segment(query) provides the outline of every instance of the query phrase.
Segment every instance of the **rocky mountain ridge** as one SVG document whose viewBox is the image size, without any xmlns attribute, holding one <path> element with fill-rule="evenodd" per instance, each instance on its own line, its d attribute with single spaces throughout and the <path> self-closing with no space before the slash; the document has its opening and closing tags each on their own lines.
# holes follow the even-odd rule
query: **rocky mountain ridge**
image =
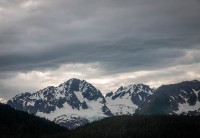
<svg viewBox="0 0 200 138">
<path fill-rule="evenodd" d="M 190 115 L 200 115 L 200 82 L 196 80 L 183 82 L 176 84 L 164 85 L 155 90 L 151 88 L 147 85 L 141 84 L 132 84 L 128 86 L 124 87 L 120 87 L 116 92 L 107 93 L 105 97 L 103 96 L 101 92 L 92 85 L 84 80 L 81 80 L 73 78 L 63 83 L 56 87 L 50 86 L 44 89 L 31 94 L 27 92 L 17 95 L 7 102 L 8 104 L 16 109 L 25 111 L 32 114 L 42 117 L 46 118 L 70 129 L 74 129 L 75 128 L 86 124 L 95 120 L 98 120 L 105 117 L 120 115 L 143 114 L 143 115 L 156 114 L 165 114 L 169 115 L 173 114 L 177 115 L 181 114 Z"/>
</svg>

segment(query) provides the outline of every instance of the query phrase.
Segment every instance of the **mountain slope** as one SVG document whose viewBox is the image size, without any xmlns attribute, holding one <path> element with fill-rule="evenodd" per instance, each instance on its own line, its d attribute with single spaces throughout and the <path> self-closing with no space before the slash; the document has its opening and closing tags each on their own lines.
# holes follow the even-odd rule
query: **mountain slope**
<svg viewBox="0 0 200 138">
<path fill-rule="evenodd" d="M 40 118 L 33 115 L 31 115 L 25 112 L 16 110 L 12 108 L 8 105 L 2 104 L 0 104 L 0 133 L 2 138 L 5 137 L 38 137 L 43 136 L 49 134 L 53 134 L 61 132 L 65 132 L 68 130 L 58 125 L 43 118 Z"/>
<path fill-rule="evenodd" d="M 166 115 L 173 114 L 178 115 L 182 114 L 187 115 L 200 115 L 200 82 L 196 80 L 192 81 L 187 81 L 175 84 L 165 85 L 162 86 L 158 88 L 152 97 L 149 102 L 145 102 L 145 104 L 144 104 L 139 112 L 139 114 L 143 114 L 147 115 L 154 114 L 168 114 Z"/>
<path fill-rule="evenodd" d="M 69 129 L 74 129 L 80 126 L 83 126 L 89 123 L 89 121 L 87 119 L 80 117 L 77 115 L 69 115 L 71 116 L 66 115 L 62 115 L 57 117 L 53 120 L 55 123 L 68 128 Z"/>
<path fill-rule="evenodd" d="M 88 82 L 73 78 L 61 84 L 57 87 L 55 87 L 51 86 L 32 94 L 30 93 L 23 93 L 16 96 L 10 100 L 9 99 L 8 104 L 16 109 L 25 111 L 33 114 L 39 116 L 47 118 L 53 121 L 56 117 L 66 116 L 70 117 L 71 115 L 75 115 L 79 116 L 79 120 L 81 118 L 85 119 L 90 122 L 97 119 L 109 116 L 112 116 L 112 114 L 105 104 L 106 102 L 104 97 L 99 90 L 98 90 Z M 63 123 L 64 117 L 60 123 L 57 119 L 56 123 L 63 125 L 62 121 Z M 64 125 L 64 126 L 69 128 L 73 128 L 72 123 L 69 123 L 72 125 L 68 126 Z M 78 125 L 79 126 L 83 125 L 82 124 L 82 123 Z"/>
</svg>

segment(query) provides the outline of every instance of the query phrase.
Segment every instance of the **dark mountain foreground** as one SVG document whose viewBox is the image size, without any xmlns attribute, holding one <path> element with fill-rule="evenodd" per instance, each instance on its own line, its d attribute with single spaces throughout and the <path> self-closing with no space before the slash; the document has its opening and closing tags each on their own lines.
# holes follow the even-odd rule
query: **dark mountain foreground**
<svg viewBox="0 0 200 138">
<path fill-rule="evenodd" d="M 45 119 L 42 119 L 33 115 L 31 115 L 22 111 L 18 111 L 14 109 L 7 105 L 0 104 L 0 130 L 1 138 L 5 138 L 10 137 L 14 138 L 23 137 L 32 137 L 36 138 L 40 137 L 49 138 L 134 138 L 180 138 L 191 138 L 195 137 L 196 138 L 200 136 L 200 116 L 185 116 L 181 115 L 177 116 L 175 115 L 171 116 L 163 115 L 153 115 L 145 116 L 139 115 L 127 116 L 129 115 L 109 117 L 86 125 L 82 127 L 70 131 Z"/>
<path fill-rule="evenodd" d="M 72 138 L 196 138 L 200 136 L 200 116 L 161 116 L 163 115 L 155 116 L 145 116 L 135 115 L 133 116 L 118 116 L 106 118 L 99 121 L 94 122 L 83 127 L 75 129 L 75 130 L 69 132 L 56 134 L 57 135 L 52 135 L 49 137 L 53 138 L 56 137 L 63 138 L 67 137 Z"/>
<path fill-rule="evenodd" d="M 12 108 L 8 105 L 2 104 L 0 104 L 0 137 L 3 138 L 12 137 L 16 138 L 27 137 L 34 137 L 32 138 L 42 137 L 46 135 L 51 135 L 56 133 L 65 132 L 69 131 L 65 128 L 59 126 L 54 123 L 42 118 L 40 118 L 22 111 L 19 111 Z"/>
</svg>

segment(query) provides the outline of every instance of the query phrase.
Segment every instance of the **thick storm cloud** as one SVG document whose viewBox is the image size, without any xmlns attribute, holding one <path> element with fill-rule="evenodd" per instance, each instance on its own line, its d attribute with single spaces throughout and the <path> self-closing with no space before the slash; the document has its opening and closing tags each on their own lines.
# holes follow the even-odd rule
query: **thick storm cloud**
<svg viewBox="0 0 200 138">
<path fill-rule="evenodd" d="M 105 93 L 111 90 L 115 90 L 120 85 L 127 85 L 131 83 L 146 83 L 154 87 L 167 83 L 171 83 L 191 79 L 200 79 L 200 71 L 198 71 L 200 63 L 200 0 L 170 0 L 166 1 L 154 0 L 76 0 L 0 0 L 0 98 L 8 99 L 18 93 L 26 91 L 35 91 L 49 85 L 56 85 L 72 77 L 76 77 L 87 80 L 93 84 Z"/>
</svg>

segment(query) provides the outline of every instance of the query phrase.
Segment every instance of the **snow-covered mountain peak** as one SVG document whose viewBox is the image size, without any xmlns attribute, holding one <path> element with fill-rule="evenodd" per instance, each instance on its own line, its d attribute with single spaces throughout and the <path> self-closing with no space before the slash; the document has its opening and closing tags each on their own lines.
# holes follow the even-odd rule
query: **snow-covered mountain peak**
<svg viewBox="0 0 200 138">
<path fill-rule="evenodd" d="M 81 80 L 73 78 L 63 83 L 56 87 L 52 86 L 43 89 L 31 94 L 32 93 L 26 93 L 20 94 L 8 101 L 8 104 L 17 109 L 25 111 L 39 116 L 49 118 L 47 119 L 53 120 L 58 117 L 60 118 L 58 120 L 63 119 L 60 122 L 64 122 L 62 114 L 63 115 L 65 116 L 64 119 L 67 119 L 66 115 L 71 117 L 71 118 L 80 120 L 84 120 L 84 122 L 88 122 L 82 118 L 84 118 L 90 121 L 92 121 L 98 118 L 106 117 L 107 116 L 111 116 L 112 114 L 105 104 L 106 102 L 104 97 L 101 92 L 92 85 L 84 80 Z M 78 116 L 78 117 L 71 116 L 71 114 L 74 114 Z M 55 121 L 58 123 L 59 121 Z"/>
<path fill-rule="evenodd" d="M 153 93 L 155 91 L 148 86 L 143 84 L 132 84 L 130 85 L 123 87 L 122 85 L 117 91 L 113 93 L 114 92 L 107 93 L 106 96 L 107 105 L 112 112 L 113 114 L 118 115 L 127 114 L 131 114 L 135 113 L 135 110 L 139 108 Z"/>
<path fill-rule="evenodd" d="M 134 95 L 132 94 L 142 93 L 140 92 L 144 93 L 151 94 L 149 95 L 153 94 L 154 90 L 152 89 L 147 85 L 140 83 L 138 84 L 132 84 L 125 87 L 123 87 L 121 86 L 117 91 L 112 94 L 114 95 L 112 95 L 114 99 L 118 97 L 121 98 L 125 95 L 128 94 L 130 95 L 128 96 Z"/>
<path fill-rule="evenodd" d="M 58 88 L 60 90 L 64 89 L 64 92 L 67 93 L 72 93 L 76 92 L 75 93 L 79 92 L 82 93 L 83 97 L 89 100 L 96 100 L 101 97 L 102 98 L 103 96 L 99 90 L 95 88 L 92 84 L 89 83 L 84 80 L 81 80 L 74 78 L 71 79 L 59 85 Z"/>
</svg>

